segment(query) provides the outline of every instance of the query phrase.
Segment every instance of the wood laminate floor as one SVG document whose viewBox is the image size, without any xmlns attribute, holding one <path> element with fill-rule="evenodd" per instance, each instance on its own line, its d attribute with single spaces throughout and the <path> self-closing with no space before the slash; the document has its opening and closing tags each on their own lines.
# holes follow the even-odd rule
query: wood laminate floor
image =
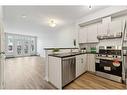
<svg viewBox="0 0 127 95">
<path fill-rule="evenodd" d="M 125 85 L 120 83 L 109 80 L 95 75 L 96 74 L 92 74 L 88 72 L 86 73 L 85 73 L 71 83 L 64 87 L 64 89 L 125 89 Z"/>
<path fill-rule="evenodd" d="M 56 89 L 56 88 L 44 80 L 45 72 L 44 62 L 45 64 L 44 58 L 37 56 L 34 56 L 30 57 L 24 57 L 16 58 L 6 59 L 5 70 L 5 89 Z M 108 80 L 90 73 L 86 73 L 82 75 L 81 76 L 71 83 L 64 87 L 64 89 L 125 89 L 125 85 L 123 84 Z"/>
<path fill-rule="evenodd" d="M 44 66 L 44 59 L 40 57 L 36 56 L 31 56 L 33 57 L 24 57 L 16 58 L 6 59 L 5 70 L 5 89 L 54 89 L 54 87 L 44 80 L 45 73 Z"/>
</svg>

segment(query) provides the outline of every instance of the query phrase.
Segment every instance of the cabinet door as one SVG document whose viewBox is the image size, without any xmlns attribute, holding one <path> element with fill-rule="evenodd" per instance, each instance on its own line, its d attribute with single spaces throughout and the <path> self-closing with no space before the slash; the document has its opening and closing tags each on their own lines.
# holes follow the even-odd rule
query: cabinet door
<svg viewBox="0 0 127 95">
<path fill-rule="evenodd" d="M 87 54 L 87 69 L 88 71 L 95 72 L 95 55 L 93 54 Z"/>
<path fill-rule="evenodd" d="M 98 42 L 97 35 L 97 24 L 92 25 L 88 26 L 88 31 L 87 36 L 88 34 L 87 38 L 88 36 L 87 40 L 88 38 L 88 42 Z"/>
<path fill-rule="evenodd" d="M 86 71 L 86 55 L 77 55 L 76 58 L 76 77 L 80 76 L 82 74 Z"/>
<path fill-rule="evenodd" d="M 49 73 L 48 71 L 49 82 L 51 82 L 54 86 L 58 88 L 62 88 L 62 77 L 61 76 L 62 72 L 61 68 L 62 70 L 61 66 L 62 68 L 61 63 L 61 58 L 54 57 L 50 56 L 48 56 L 48 60 L 49 68 L 48 67 Z M 69 67 L 67 66 L 66 66 L 67 68 Z"/>
<path fill-rule="evenodd" d="M 108 33 L 108 24 L 106 23 L 102 23 L 104 24 L 99 23 L 97 27 L 98 27 L 97 30 L 98 28 L 97 34 L 100 35 L 107 35 Z"/>
<path fill-rule="evenodd" d="M 87 41 L 87 27 L 82 27 L 81 29 L 80 27 L 79 36 L 79 43 L 86 43 Z"/>
<path fill-rule="evenodd" d="M 84 55 L 81 55 L 81 60 L 80 58 L 81 62 L 81 66 L 82 70 L 81 68 L 82 71 L 81 71 L 83 74 L 86 70 L 86 54 L 82 54 Z"/>
<path fill-rule="evenodd" d="M 110 30 L 109 34 L 113 34 L 117 33 L 122 32 L 122 21 L 120 20 L 116 20 L 118 21 L 112 21 L 109 25 Z"/>
<path fill-rule="evenodd" d="M 81 73 L 81 64 L 80 55 L 77 55 L 76 58 L 76 77 L 78 77 Z"/>
</svg>

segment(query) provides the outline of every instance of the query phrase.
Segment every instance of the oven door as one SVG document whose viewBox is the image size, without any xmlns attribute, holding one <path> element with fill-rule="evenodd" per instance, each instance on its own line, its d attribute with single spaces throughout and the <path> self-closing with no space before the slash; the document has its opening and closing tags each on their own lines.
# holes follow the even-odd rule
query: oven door
<svg viewBox="0 0 127 95">
<path fill-rule="evenodd" d="M 99 60 L 98 64 L 96 61 L 96 71 L 98 71 L 110 74 L 122 77 L 122 63 L 123 62 L 119 61 L 116 62 L 112 60 L 100 59 Z"/>
</svg>

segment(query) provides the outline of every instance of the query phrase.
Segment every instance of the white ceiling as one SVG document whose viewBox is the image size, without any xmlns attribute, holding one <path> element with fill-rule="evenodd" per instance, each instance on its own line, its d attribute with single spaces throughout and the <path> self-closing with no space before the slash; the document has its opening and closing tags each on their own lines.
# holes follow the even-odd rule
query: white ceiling
<svg viewBox="0 0 127 95">
<path fill-rule="evenodd" d="M 74 6 L 3 6 L 4 17 L 5 23 L 8 22 L 10 22 L 12 24 L 19 24 L 19 23 L 23 25 L 27 24 L 32 23 L 40 25 L 44 28 L 49 28 L 48 23 L 49 19 L 55 19 L 56 21 L 57 26 L 55 27 L 63 27 L 61 26 L 66 25 L 72 23 L 78 19 L 79 19 L 89 14 L 102 9 L 106 8 L 108 6 L 93 6 L 92 10 L 90 10 L 89 11 L 88 6 L 76 6 L 72 5 Z M 22 16 L 23 15 L 27 16 L 27 17 L 23 19 Z"/>
</svg>

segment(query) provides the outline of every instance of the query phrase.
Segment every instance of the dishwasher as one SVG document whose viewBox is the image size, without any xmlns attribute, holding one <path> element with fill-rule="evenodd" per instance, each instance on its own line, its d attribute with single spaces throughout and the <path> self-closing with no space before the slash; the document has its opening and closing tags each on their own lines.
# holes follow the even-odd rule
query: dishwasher
<svg viewBox="0 0 127 95">
<path fill-rule="evenodd" d="M 76 78 L 76 60 L 75 56 L 70 57 L 62 58 L 62 87 L 63 87 L 72 81 Z"/>
</svg>

